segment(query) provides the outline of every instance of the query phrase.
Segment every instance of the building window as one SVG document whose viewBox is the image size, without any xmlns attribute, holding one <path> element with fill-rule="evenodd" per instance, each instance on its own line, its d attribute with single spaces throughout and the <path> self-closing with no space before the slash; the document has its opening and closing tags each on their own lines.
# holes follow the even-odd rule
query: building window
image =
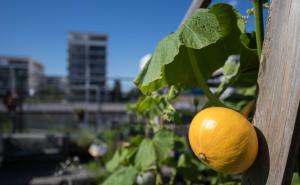
<svg viewBox="0 0 300 185">
<path fill-rule="evenodd" d="M 104 52 L 106 48 L 107 47 L 101 46 L 91 46 L 89 47 L 90 51 L 99 51 Z"/>
<path fill-rule="evenodd" d="M 90 35 L 89 40 L 94 41 L 107 41 L 107 37 L 105 36 L 91 36 Z"/>
<path fill-rule="evenodd" d="M 101 60 L 105 59 L 105 55 L 91 55 L 88 57 L 92 60 L 97 60 L 101 59 Z"/>
</svg>

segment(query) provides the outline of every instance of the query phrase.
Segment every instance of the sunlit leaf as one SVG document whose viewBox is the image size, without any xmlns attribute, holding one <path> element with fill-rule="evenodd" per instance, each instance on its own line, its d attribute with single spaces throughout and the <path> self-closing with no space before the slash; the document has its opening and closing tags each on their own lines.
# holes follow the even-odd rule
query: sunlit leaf
<svg viewBox="0 0 300 185">
<path fill-rule="evenodd" d="M 204 79 L 207 80 L 215 70 L 223 66 L 224 63 L 228 56 L 232 54 L 236 54 L 240 52 L 240 35 L 243 30 L 243 27 L 240 21 L 240 15 L 229 5 L 223 4 L 219 4 L 207 9 L 198 9 L 195 14 L 183 24 L 181 28 L 167 36 L 162 40 L 160 41 L 155 50 L 151 59 L 136 78 L 135 83 L 143 93 L 148 94 L 154 91 L 162 88 L 166 86 L 179 85 L 185 88 L 190 88 L 195 87 L 198 85 L 194 75 L 192 67 L 190 64 L 187 50 L 188 48 L 192 49 L 196 56 L 199 68 Z"/>
</svg>

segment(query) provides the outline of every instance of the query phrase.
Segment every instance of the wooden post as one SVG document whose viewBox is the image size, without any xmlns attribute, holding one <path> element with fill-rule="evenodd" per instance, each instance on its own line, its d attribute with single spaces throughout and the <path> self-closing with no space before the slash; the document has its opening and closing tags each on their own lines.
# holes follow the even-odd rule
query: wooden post
<svg viewBox="0 0 300 185">
<path fill-rule="evenodd" d="M 272 0 L 270 6 L 266 38 L 264 44 L 258 83 L 259 88 L 258 97 L 254 119 L 254 125 L 256 126 L 260 145 L 258 157 L 253 166 L 244 174 L 242 184 L 245 185 L 289 185 L 291 181 L 293 169 L 295 163 L 297 151 L 299 143 L 300 115 L 298 114 L 299 110 L 300 94 L 300 0 Z"/>
<path fill-rule="evenodd" d="M 211 1 L 212 0 L 193 0 L 190 6 L 182 20 L 179 26 L 180 27 L 188 18 L 192 16 L 197 9 L 202 8 L 207 8 Z"/>
</svg>

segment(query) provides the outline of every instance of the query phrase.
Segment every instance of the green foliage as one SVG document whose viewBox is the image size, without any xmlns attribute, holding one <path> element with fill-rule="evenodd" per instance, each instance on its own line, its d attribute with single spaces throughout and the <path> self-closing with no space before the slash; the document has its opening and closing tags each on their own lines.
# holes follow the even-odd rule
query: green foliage
<svg viewBox="0 0 300 185">
<path fill-rule="evenodd" d="M 241 17 L 231 6 L 224 4 L 219 4 L 207 9 L 199 9 L 180 29 L 164 38 L 158 45 L 151 59 L 144 68 L 135 80 L 135 82 L 142 92 L 148 94 L 155 90 L 157 90 L 168 85 L 180 85 L 186 88 L 192 88 L 198 85 L 193 72 L 193 67 L 189 62 L 188 49 L 192 50 L 195 55 L 201 74 L 205 80 L 209 79 L 214 71 L 223 66 L 224 63 L 229 55 L 240 53 L 241 47 L 240 35 L 244 30 L 244 24 L 240 21 Z"/>
<path fill-rule="evenodd" d="M 257 52 L 255 41 L 255 34 L 253 33 L 245 33 L 241 35 L 242 46 L 241 48 L 240 59 L 240 63 L 239 70 L 237 76 L 237 78 L 235 84 L 237 85 L 248 86 L 252 86 L 256 84 L 258 74 L 259 64 L 259 58 Z"/>
<path fill-rule="evenodd" d="M 153 141 L 153 143 L 157 159 L 156 158 L 157 162 L 162 162 L 168 158 L 174 146 L 174 137 L 175 137 L 173 132 L 168 131 L 164 129 L 160 130 L 155 134 L 155 135 L 152 141 Z"/>
<path fill-rule="evenodd" d="M 88 147 L 97 140 L 95 135 L 94 133 L 87 130 L 82 130 L 79 134 L 79 136 L 77 140 L 78 145 L 81 147 L 86 148 Z"/>
<path fill-rule="evenodd" d="M 0 127 L 0 132 L 1 134 L 6 133 L 11 133 L 12 131 L 12 121 L 7 118 L 0 117 L 0 124 L 1 122 Z"/>
<path fill-rule="evenodd" d="M 220 85 L 217 90 L 215 96 L 219 97 L 228 87 L 233 85 L 237 86 L 242 85 L 250 86 L 256 83 L 258 72 L 259 61 L 255 43 L 255 34 L 249 34 L 244 32 L 245 23 L 242 20 L 241 16 L 231 6 L 224 4 L 219 4 L 207 9 L 199 9 L 180 29 L 164 38 L 158 45 L 154 52 L 153 56 L 134 81 L 143 93 L 148 94 L 163 87 L 175 85 L 185 88 L 193 88 L 198 86 L 202 88 L 210 100 L 217 105 L 221 105 L 211 96 L 205 81 L 209 79 L 214 71 L 220 68 L 224 65 L 225 79 Z M 231 54 L 240 55 L 240 61 L 224 63 Z M 232 71 L 228 70 L 229 67 Z"/>
<path fill-rule="evenodd" d="M 300 179 L 298 173 L 293 173 L 293 176 L 291 185 L 300 185 Z"/>
<path fill-rule="evenodd" d="M 124 149 L 122 148 L 123 149 L 118 149 L 115 153 L 112 159 L 106 164 L 106 169 L 109 171 L 107 172 L 112 172 L 118 168 L 126 159 L 127 156 L 129 152 L 129 150 L 125 148 Z"/>
<path fill-rule="evenodd" d="M 144 174 L 144 172 L 151 172 L 155 174 L 156 178 L 160 177 L 160 184 L 173 184 L 176 178 L 180 176 L 182 183 L 189 184 L 195 184 L 208 182 L 214 179 L 217 183 L 216 173 L 206 167 L 205 165 L 201 164 L 199 160 L 194 157 L 190 150 L 187 150 L 188 146 L 185 138 L 177 135 L 171 131 L 166 129 L 161 129 L 150 138 L 146 138 L 139 136 L 129 137 L 130 145 L 122 145 L 115 153 L 114 157 L 106 164 L 106 168 L 110 175 L 105 181 L 104 184 L 121 182 L 126 178 L 133 178 L 132 176 L 128 177 L 124 169 L 129 169 L 133 172 L 129 174 L 138 177 L 138 174 Z M 171 168 L 173 172 L 168 181 L 161 177 L 162 175 L 161 168 L 162 166 Z M 232 177 L 226 177 L 224 182 L 235 182 L 235 180 L 229 181 Z M 129 181 L 134 185 L 136 181 Z"/>
<path fill-rule="evenodd" d="M 163 94 L 163 95 L 155 93 L 154 93 L 150 96 L 141 96 L 136 103 L 127 105 L 127 110 L 130 112 L 136 113 L 139 115 L 148 119 L 151 124 L 156 123 L 156 120 L 157 116 L 162 115 L 162 119 L 167 122 L 175 121 L 173 122 L 177 123 L 181 122 L 179 118 L 179 116 L 175 109 L 171 103 L 171 101 L 175 99 L 178 95 L 180 91 L 180 89 L 173 86 L 172 86 L 167 94 Z"/>
<path fill-rule="evenodd" d="M 154 163 L 157 158 L 155 151 L 155 149 L 152 140 L 145 138 L 139 146 L 138 149 L 137 153 L 135 157 L 135 166 L 138 170 L 143 171 L 148 169 L 151 167 L 152 163 Z"/>
<path fill-rule="evenodd" d="M 136 177 L 136 176 L 138 172 L 136 169 L 131 166 L 127 166 L 129 167 L 121 167 L 111 175 L 104 181 L 103 185 L 115 185 L 119 184 L 126 185 L 131 185 L 135 183 Z"/>
<path fill-rule="evenodd" d="M 185 182 L 187 183 L 191 183 L 203 179 L 202 173 L 199 174 L 199 172 L 204 172 L 203 171 L 207 170 L 207 168 L 193 157 L 191 154 L 187 153 L 184 153 L 180 155 L 177 165 L 177 173 L 185 177 Z"/>
<path fill-rule="evenodd" d="M 92 161 L 84 165 L 84 169 L 85 168 L 90 171 L 93 175 L 93 178 L 94 176 L 96 182 L 98 183 L 96 184 L 100 184 L 107 176 L 107 173 L 100 163 L 99 161 Z"/>
<path fill-rule="evenodd" d="M 115 145 L 117 145 L 116 141 L 119 135 L 119 131 L 115 129 L 106 129 L 101 132 L 97 134 L 97 138 L 107 144 L 108 148 L 107 154 L 104 156 L 104 160 L 112 159 L 110 158 L 113 156 L 117 146 Z"/>
<path fill-rule="evenodd" d="M 169 155 L 173 148 L 174 142 L 173 135 L 174 135 L 171 131 L 165 130 L 160 130 L 154 135 L 153 139 L 146 138 L 142 138 L 141 136 L 132 137 L 130 140 L 130 145 L 118 149 L 115 153 L 113 157 L 106 165 L 106 169 L 111 172 L 115 171 L 119 166 L 124 165 L 132 164 L 137 170 L 144 171 L 150 169 L 154 162 L 161 164 Z M 130 159 L 134 156 L 134 160 Z"/>
</svg>

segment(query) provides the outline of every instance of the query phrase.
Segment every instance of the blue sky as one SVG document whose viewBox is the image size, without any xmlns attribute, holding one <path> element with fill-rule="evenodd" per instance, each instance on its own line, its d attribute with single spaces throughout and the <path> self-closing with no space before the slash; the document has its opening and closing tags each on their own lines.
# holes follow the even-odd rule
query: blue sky
<svg viewBox="0 0 300 185">
<path fill-rule="evenodd" d="M 67 75 L 67 33 L 70 31 L 80 31 L 103 32 L 109 34 L 108 63 L 108 77 L 133 77 L 137 74 L 139 66 L 139 60 L 146 54 L 152 52 L 159 40 L 171 32 L 176 30 L 192 0 L 88 0 L 0 0 L 0 55 L 11 55 L 30 56 L 39 60 L 44 64 L 46 74 L 51 75 Z M 229 2 L 235 5 L 244 15 L 247 8 L 251 7 L 250 0 L 215 0 L 214 3 L 219 2 Z M 253 29 L 253 19 L 249 20 L 248 31 Z"/>
</svg>

